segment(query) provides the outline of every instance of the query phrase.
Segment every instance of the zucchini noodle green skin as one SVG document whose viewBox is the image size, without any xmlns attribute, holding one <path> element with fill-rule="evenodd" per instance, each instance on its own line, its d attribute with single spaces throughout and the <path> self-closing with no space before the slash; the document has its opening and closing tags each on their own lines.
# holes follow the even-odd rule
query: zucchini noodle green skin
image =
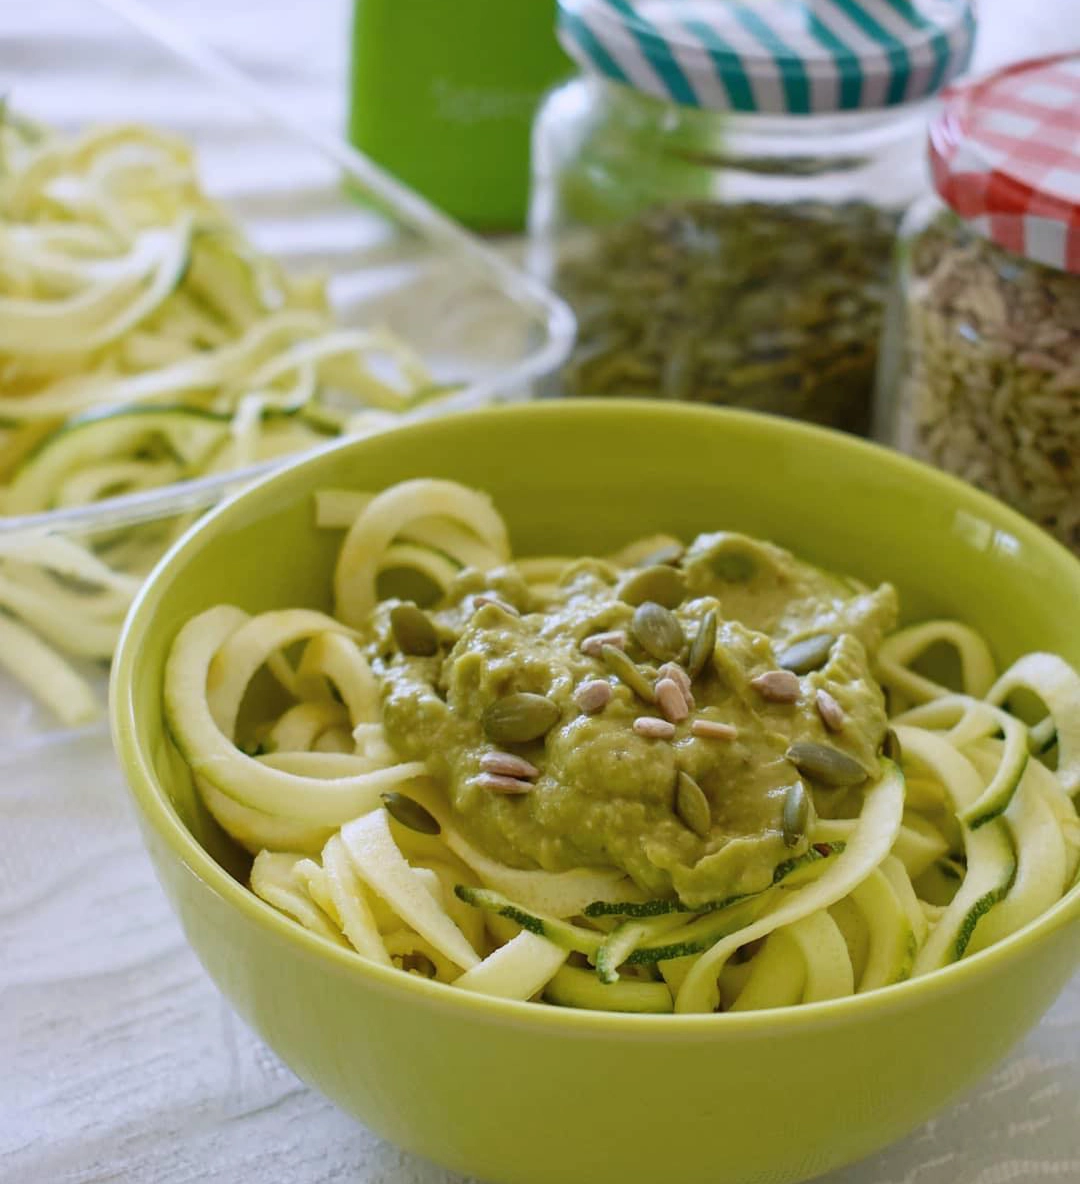
<svg viewBox="0 0 1080 1184">
<path fill-rule="evenodd" d="M 4 106 L 0 107 L 0 334 L 0 516 L 33 516 L 92 502 L 102 502 L 214 473 L 247 468 L 323 444 L 330 437 L 364 430 L 437 395 L 440 389 L 421 360 L 388 330 L 338 326 L 333 319 L 324 280 L 295 278 L 253 246 L 240 226 L 204 192 L 191 151 L 177 139 L 140 126 L 104 127 L 70 138 L 30 124 Z M 130 597 L 104 622 L 95 620 L 101 589 L 35 588 L 36 612 L 20 572 L 28 567 L 53 579 L 58 571 L 19 551 L 10 540 L 0 551 L 0 611 L 13 619 L 8 633 L 36 633 L 38 643 L 10 647 L 3 666 L 66 725 L 88 722 L 100 714 L 95 673 L 78 662 L 85 657 L 109 659 Z M 70 545 L 100 558 L 119 576 L 144 576 L 187 523 L 128 528 L 134 547 L 109 559 L 104 537 Z M 33 668 L 47 661 L 51 676 Z"/>
<path fill-rule="evenodd" d="M 376 495 L 326 490 L 317 498 L 317 522 L 345 533 L 336 576 L 337 617 L 299 609 L 250 616 L 228 605 L 210 609 L 183 627 L 166 664 L 165 699 L 169 728 L 212 813 L 232 836 L 257 855 L 250 884 L 259 897 L 313 931 L 368 958 L 477 992 L 552 1005 L 656 1014 L 786 1007 L 878 989 L 938 970 L 1011 934 L 1061 898 L 1080 870 L 1080 822 L 1072 798 L 1080 771 L 1080 678 L 1057 657 L 1029 654 L 997 679 L 985 642 L 956 621 L 929 622 L 885 640 L 880 675 L 889 690 L 915 704 L 893 716 L 900 763 L 881 756 L 877 774 L 849 797 L 846 817 L 815 809 L 809 850 L 778 864 L 766 889 L 689 907 L 676 898 L 649 899 L 616 868 L 582 868 L 560 873 L 503 866 L 465 839 L 441 788 L 416 763 L 399 764 L 381 729 L 378 679 L 354 638 L 376 602 L 375 578 L 388 563 L 407 565 L 443 584 L 467 565 L 487 571 L 510 561 L 505 529 L 487 498 L 449 482 L 409 481 Z M 244 752 L 240 706 L 261 670 L 269 670 L 290 704 L 258 725 L 258 757 Z M 1040 760 L 1028 726 L 1006 708 L 1020 689 L 1043 703 L 1052 724 L 1057 762 Z M 962 691 L 951 691 L 908 666 L 941 642 L 961 654 Z M 570 561 L 543 557 L 518 567 L 543 594 Z M 608 560 L 616 570 L 656 551 L 652 538 Z M 389 787 L 412 804 L 405 814 L 384 791 Z M 340 748 L 321 750 L 328 734 Z"/>
</svg>

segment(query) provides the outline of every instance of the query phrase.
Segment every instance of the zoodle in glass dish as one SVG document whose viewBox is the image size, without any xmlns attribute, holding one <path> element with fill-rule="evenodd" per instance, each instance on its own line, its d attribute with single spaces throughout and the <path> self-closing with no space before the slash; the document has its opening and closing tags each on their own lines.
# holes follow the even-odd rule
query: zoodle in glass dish
<svg viewBox="0 0 1080 1184">
<path fill-rule="evenodd" d="M 385 328 L 337 324 L 324 276 L 295 277 L 256 246 L 241 226 L 203 187 L 194 153 L 183 140 L 139 124 L 93 127 L 77 135 L 62 134 L 0 106 L 0 516 L 38 519 L 32 530 L 0 533 L 0 663 L 67 726 L 88 723 L 102 711 L 87 662 L 109 662 L 123 617 L 142 578 L 191 521 L 192 515 L 60 537 L 42 525 L 41 516 L 206 476 L 241 471 L 390 419 L 442 391 L 414 350 Z"/>
<path fill-rule="evenodd" d="M 190 777 L 219 825 L 255 856 L 249 879 L 256 894 L 324 938 L 383 964 L 491 995 L 602 1010 L 704 1012 L 794 1005 L 866 991 L 939 969 L 1009 934 L 1055 903 L 1075 881 L 1080 854 L 1080 678 L 1060 657 L 1032 653 L 999 675 L 983 638 L 959 622 L 937 620 L 897 630 L 897 595 L 815 568 L 766 541 L 728 532 L 641 539 L 605 557 L 511 557 L 504 522 L 484 495 L 451 482 L 411 480 L 374 495 L 326 489 L 315 500 L 317 526 L 344 532 L 334 577 L 334 616 L 298 607 L 253 615 L 223 604 L 192 618 L 175 638 L 165 672 L 165 709 L 177 777 Z M 959 659 L 955 691 L 920 668 L 925 652 L 944 645 Z M 409 596 L 391 595 L 387 579 L 410 580 Z"/>
</svg>

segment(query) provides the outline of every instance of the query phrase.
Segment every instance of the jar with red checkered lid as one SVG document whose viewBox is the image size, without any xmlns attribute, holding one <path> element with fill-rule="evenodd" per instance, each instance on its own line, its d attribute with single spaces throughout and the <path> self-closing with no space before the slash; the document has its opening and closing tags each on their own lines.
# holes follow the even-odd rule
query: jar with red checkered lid
<svg viewBox="0 0 1080 1184">
<path fill-rule="evenodd" d="M 936 195 L 913 206 L 903 225 L 895 297 L 879 366 L 876 429 L 880 437 L 967 480 L 1012 504 L 1080 554 L 1080 53 L 1023 62 L 948 91 L 928 140 Z"/>
</svg>

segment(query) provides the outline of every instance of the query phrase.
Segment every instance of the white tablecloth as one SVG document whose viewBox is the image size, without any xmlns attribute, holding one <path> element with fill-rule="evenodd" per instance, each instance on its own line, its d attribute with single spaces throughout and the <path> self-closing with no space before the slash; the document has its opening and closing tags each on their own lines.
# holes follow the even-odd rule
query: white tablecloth
<svg viewBox="0 0 1080 1184">
<path fill-rule="evenodd" d="M 23 749 L 15 761 L 0 756 L 0 1184 L 332 1184 L 450 1184 L 450 1175 L 381 1142 L 303 1085 L 241 1024 L 215 990 L 186 946 L 151 872 L 106 738 L 101 732 Z M 1080 1181 L 1080 984 L 1077 978 L 1041 1025 L 1003 1065 L 950 1110 L 878 1157 L 829 1176 L 827 1184 L 1010 1184 L 1022 1180 Z M 159 0 L 161 6 L 231 52 L 235 59 L 315 120 L 341 122 L 347 11 L 345 0 L 290 4 L 288 0 Z M 0 69 L 27 56 L 71 95 L 74 113 L 137 114 L 137 62 L 117 63 L 85 27 L 50 13 L 50 0 L 9 0 L 0 6 Z M 989 29 L 979 53 L 984 63 L 1080 40 L 1079 0 L 984 0 Z M 238 135 L 234 150 L 241 161 L 245 142 Z M 215 116 L 192 109 L 192 121 Z M 297 197 L 318 207 L 318 194 Z"/>
</svg>

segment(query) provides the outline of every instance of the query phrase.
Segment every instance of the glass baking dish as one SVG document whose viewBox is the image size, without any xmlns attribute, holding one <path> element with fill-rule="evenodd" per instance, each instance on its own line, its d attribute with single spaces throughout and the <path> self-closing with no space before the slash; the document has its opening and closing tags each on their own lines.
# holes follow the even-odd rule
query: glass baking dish
<svg viewBox="0 0 1080 1184">
<path fill-rule="evenodd" d="M 408 343 L 446 394 L 402 414 L 402 418 L 441 414 L 493 401 L 528 397 L 536 380 L 562 365 L 574 336 L 574 319 L 565 305 L 511 262 L 505 249 L 483 244 L 363 157 L 328 127 L 321 109 L 252 82 L 215 51 L 136 0 L 36 0 L 33 5 L 10 6 L 0 44 L 0 91 L 13 111 L 64 132 L 134 121 L 179 136 L 194 148 L 203 188 L 233 216 L 257 247 L 279 260 L 289 274 L 323 273 L 335 319 L 344 327 L 385 327 Z M 47 513 L 0 518 L 0 540 L 41 530 L 92 546 L 134 526 L 177 520 L 211 504 L 239 483 L 280 460 L 223 474 L 199 478 Z M 56 727 L 0 670 L 0 742 L 15 743 Z"/>
</svg>

